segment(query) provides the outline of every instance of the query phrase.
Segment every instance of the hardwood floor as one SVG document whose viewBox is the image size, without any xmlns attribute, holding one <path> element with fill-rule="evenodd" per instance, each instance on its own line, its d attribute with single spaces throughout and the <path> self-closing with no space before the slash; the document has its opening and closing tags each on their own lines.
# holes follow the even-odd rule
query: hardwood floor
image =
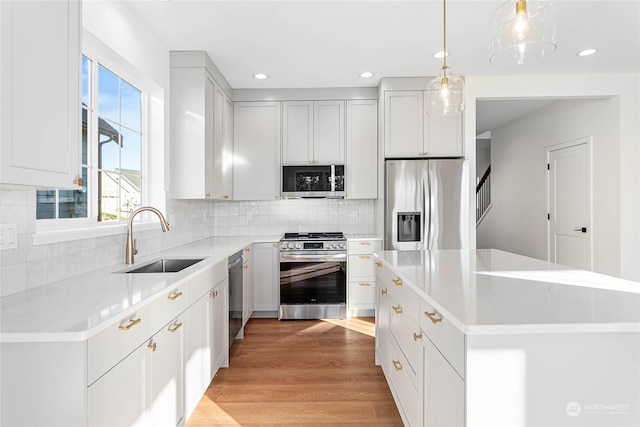
<svg viewBox="0 0 640 427">
<path fill-rule="evenodd" d="M 236 341 L 232 348 L 229 368 L 220 370 L 187 423 L 186 427 L 207 426 L 240 426 L 244 427 L 293 425 L 301 427 L 325 426 L 403 426 L 402 422 L 380 367 L 374 365 L 374 324 L 372 318 L 353 318 L 346 320 L 328 321 L 314 320 L 279 321 L 275 319 L 251 319 L 245 328 L 245 339 Z"/>
</svg>

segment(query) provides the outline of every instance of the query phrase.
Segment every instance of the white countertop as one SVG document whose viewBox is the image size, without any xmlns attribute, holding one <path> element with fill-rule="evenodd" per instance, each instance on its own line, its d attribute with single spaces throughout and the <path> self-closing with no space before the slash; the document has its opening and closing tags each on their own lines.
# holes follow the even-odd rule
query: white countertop
<svg viewBox="0 0 640 427">
<path fill-rule="evenodd" d="M 129 265 L 122 264 L 108 267 L 20 293 L 0 298 L 0 342 L 77 341 L 84 340 L 106 328 L 111 321 L 133 313 L 141 302 L 154 298 L 189 279 L 204 268 L 226 260 L 232 254 L 253 243 L 264 242 L 278 242 L 281 236 L 243 236 L 212 238 L 195 242 L 146 257 L 137 255 L 135 264 Z M 163 257 L 186 258 L 206 258 L 200 262 L 177 273 L 121 274 L 117 273 Z"/>
<path fill-rule="evenodd" d="M 492 249 L 477 250 L 401 251 L 379 251 L 375 256 L 390 268 L 421 297 L 466 334 L 540 333 L 620 331 L 640 332 L 640 283 L 625 280 L 559 265 Z"/>
</svg>

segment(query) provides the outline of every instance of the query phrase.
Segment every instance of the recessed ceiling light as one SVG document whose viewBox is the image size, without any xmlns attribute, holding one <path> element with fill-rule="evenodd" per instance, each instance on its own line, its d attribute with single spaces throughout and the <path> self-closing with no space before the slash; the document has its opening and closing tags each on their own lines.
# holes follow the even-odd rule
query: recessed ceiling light
<svg viewBox="0 0 640 427">
<path fill-rule="evenodd" d="M 362 78 L 369 78 L 374 76 L 374 73 L 370 72 L 363 72 L 358 75 Z"/>
<path fill-rule="evenodd" d="M 257 73 L 252 76 L 256 79 L 263 80 L 268 78 L 268 75 L 267 75 L 263 73 Z"/>
<path fill-rule="evenodd" d="M 449 53 L 448 52 L 440 51 L 435 53 L 431 56 L 436 59 L 441 59 L 445 57 L 446 55 L 448 58 Z"/>
<path fill-rule="evenodd" d="M 598 49 L 590 48 L 589 49 L 585 49 L 577 53 L 579 54 L 576 55 L 583 57 L 592 55 L 598 52 Z"/>
</svg>

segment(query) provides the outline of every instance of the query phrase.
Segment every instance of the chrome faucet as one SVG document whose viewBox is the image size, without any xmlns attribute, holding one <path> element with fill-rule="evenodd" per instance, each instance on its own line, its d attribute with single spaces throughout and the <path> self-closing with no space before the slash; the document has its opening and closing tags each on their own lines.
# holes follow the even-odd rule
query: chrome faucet
<svg viewBox="0 0 640 427">
<path fill-rule="evenodd" d="M 133 211 L 130 215 L 128 220 L 127 231 L 125 254 L 125 264 L 134 264 L 134 255 L 138 252 L 136 251 L 133 236 L 133 220 L 135 216 L 139 213 L 143 211 L 150 211 L 154 213 L 159 217 L 160 221 L 160 225 L 163 232 L 169 231 L 169 225 L 165 219 L 162 213 L 157 209 L 153 207 L 149 206 L 143 206 Z"/>
</svg>

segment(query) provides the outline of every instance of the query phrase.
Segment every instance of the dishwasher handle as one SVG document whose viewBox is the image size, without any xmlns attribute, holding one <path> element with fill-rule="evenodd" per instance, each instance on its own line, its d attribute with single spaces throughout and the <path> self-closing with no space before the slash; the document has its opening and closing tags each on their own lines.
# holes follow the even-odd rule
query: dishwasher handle
<svg viewBox="0 0 640 427">
<path fill-rule="evenodd" d="M 237 258 L 229 260 L 228 268 L 231 269 L 236 266 L 240 263 L 242 263 L 243 259 L 242 257 L 237 257 Z"/>
</svg>

